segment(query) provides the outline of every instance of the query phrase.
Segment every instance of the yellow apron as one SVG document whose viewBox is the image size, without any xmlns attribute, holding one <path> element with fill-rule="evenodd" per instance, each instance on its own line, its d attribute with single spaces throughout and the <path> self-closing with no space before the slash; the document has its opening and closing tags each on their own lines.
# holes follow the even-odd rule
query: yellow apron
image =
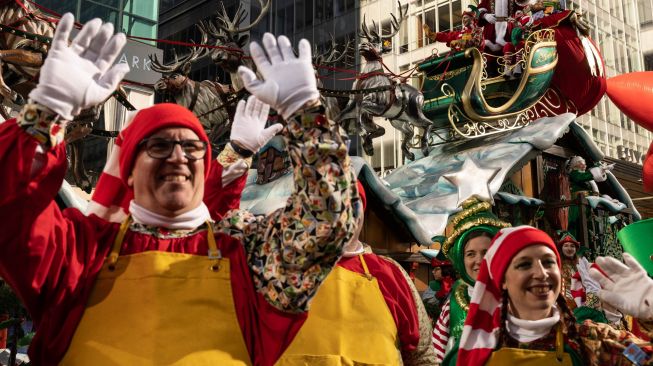
<svg viewBox="0 0 653 366">
<path fill-rule="evenodd" d="M 503 347 L 493 352 L 485 366 L 501 366 L 505 365 L 516 366 L 552 366 L 556 365 L 569 366 L 573 365 L 570 355 L 564 352 L 564 340 L 561 326 L 558 324 L 556 334 L 556 352 L 547 351 L 533 350 Z"/>
<path fill-rule="evenodd" d="M 359 256 L 366 275 L 364 275 L 336 266 L 323 283 L 311 303 L 308 318 L 288 348 L 276 364 L 278 366 L 328 366 L 401 365 L 400 358 L 397 327 L 379 287 L 377 279 L 371 276 L 362 255 Z"/>
<path fill-rule="evenodd" d="M 112 250 L 98 276 L 84 313 L 61 365 L 107 366 L 142 365 L 251 365 L 237 318 L 232 295 L 229 260 L 222 257 L 216 244 L 211 225 L 208 226 L 209 257 L 185 254 L 153 251 L 118 257 L 122 241 L 131 221 L 129 217 L 122 224 Z"/>
</svg>

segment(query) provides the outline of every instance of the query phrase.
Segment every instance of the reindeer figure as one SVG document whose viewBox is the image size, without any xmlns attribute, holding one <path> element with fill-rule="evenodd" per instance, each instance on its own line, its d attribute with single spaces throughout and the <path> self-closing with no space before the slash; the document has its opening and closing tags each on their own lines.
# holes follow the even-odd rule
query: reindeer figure
<svg viewBox="0 0 653 366">
<path fill-rule="evenodd" d="M 242 34 L 254 28 L 264 17 L 269 11 L 271 0 L 258 0 L 261 7 L 261 12 L 255 20 L 251 21 L 248 26 L 241 27 L 241 23 L 247 18 L 248 14 L 240 2 L 232 21 L 227 13 L 223 2 L 220 3 L 221 7 L 219 13 L 211 19 L 200 21 L 198 25 L 203 35 L 208 34 L 218 48 L 211 50 L 210 57 L 215 64 L 230 74 L 232 89 L 237 92 L 243 89 L 243 85 L 237 73 L 238 67 L 242 65 L 246 66 L 254 70 L 254 66 L 251 60 L 243 58 L 244 54 L 243 49 L 249 40 L 249 34 Z"/>
<path fill-rule="evenodd" d="M 193 62 L 206 55 L 206 48 L 193 47 L 190 53 L 180 59 L 174 52 L 175 61 L 168 65 L 163 65 L 155 55 L 150 57 L 153 71 L 162 73 L 162 77 L 155 84 L 155 91 L 164 94 L 173 102 L 187 108 L 197 115 L 212 143 L 217 144 L 229 132 L 230 118 L 229 108 L 235 108 L 228 98 L 233 92 L 230 86 L 207 80 L 199 82 L 193 80 L 188 77 Z M 207 40 L 206 33 L 202 34 L 202 44 L 206 44 Z"/>
<path fill-rule="evenodd" d="M 319 76 L 319 70 L 321 66 L 323 66 L 335 64 L 343 59 L 349 50 L 353 41 L 348 38 L 346 39 L 344 47 L 342 51 L 337 51 L 337 44 L 334 36 L 330 33 L 331 41 L 330 45 L 325 52 L 320 53 L 318 49 L 314 45 L 313 54 L 313 64 L 316 68 L 316 75 Z M 326 110 L 327 117 L 334 122 L 340 113 L 340 108 L 336 97 L 328 97 L 321 95 L 320 99 Z M 322 88 L 323 84 L 320 78 L 318 76 L 317 83 L 318 87 Z"/>
<path fill-rule="evenodd" d="M 397 34 L 408 10 L 399 3 L 399 20 L 392 13 L 391 26 L 392 30 L 390 35 L 382 35 L 377 32 L 377 24 L 373 21 L 371 30 L 367 25 L 364 16 L 359 37 L 365 39 L 359 47 L 361 56 L 365 59 L 366 63 L 362 70 L 362 74 L 372 74 L 371 76 L 358 79 L 353 86 L 353 91 L 382 87 L 387 86 L 389 90 L 361 94 L 353 93 L 347 105 L 343 110 L 337 120 L 345 126 L 350 126 L 351 120 L 355 121 L 355 131 L 361 134 L 363 141 L 363 147 L 367 155 L 373 155 L 373 139 L 384 134 L 386 130 L 374 123 L 373 117 L 383 117 L 391 121 L 392 126 L 403 133 L 402 150 L 408 159 L 414 160 L 414 154 L 409 151 L 409 143 L 414 135 L 414 127 L 423 128 L 425 132 L 421 138 L 421 144 L 424 155 L 428 155 L 428 137 L 432 123 L 422 112 L 422 108 L 424 101 L 423 94 L 411 85 L 406 84 L 404 80 L 397 84 L 386 75 L 372 75 L 375 73 L 384 73 L 381 53 L 387 50 L 383 44 L 384 40 L 391 40 L 393 36 Z"/>
<path fill-rule="evenodd" d="M 0 101 L 4 101 L 5 106 L 8 103 L 18 108 L 23 104 L 29 93 L 35 86 L 35 79 L 49 49 L 49 44 L 36 40 L 27 39 L 16 34 L 10 29 L 3 29 L 0 33 Z M 3 1 L 0 7 L 0 24 L 29 33 L 51 38 L 54 33 L 55 26 L 43 13 L 33 7 L 29 2 Z M 3 106 L 0 112 L 5 118 L 10 118 L 9 113 Z"/>
</svg>

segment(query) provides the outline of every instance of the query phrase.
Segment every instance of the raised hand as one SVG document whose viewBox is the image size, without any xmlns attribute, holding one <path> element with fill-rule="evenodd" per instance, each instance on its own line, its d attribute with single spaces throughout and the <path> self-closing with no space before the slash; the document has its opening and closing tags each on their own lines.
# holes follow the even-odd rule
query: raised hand
<svg viewBox="0 0 653 366">
<path fill-rule="evenodd" d="M 283 125 L 277 123 L 267 128 L 265 126 L 268 116 L 270 106 L 262 102 L 254 96 L 250 96 L 246 102 L 242 100 L 238 103 L 231 132 L 231 141 L 252 152 L 255 153 L 280 131 L 283 129 Z"/>
<path fill-rule="evenodd" d="M 602 288 L 598 294 L 600 299 L 624 313 L 645 320 L 653 320 L 653 281 L 648 277 L 647 273 L 637 261 L 628 253 L 623 254 L 625 264 L 614 258 L 608 257 L 598 257 L 595 262 L 605 273 L 608 277 L 603 276 L 596 268 L 590 268 L 590 276 L 598 282 Z"/>
<path fill-rule="evenodd" d="M 265 52 L 257 42 L 250 43 L 250 54 L 264 80 L 259 80 L 252 70 L 244 66 L 239 66 L 238 73 L 242 80 L 246 89 L 262 101 L 270 105 L 286 119 L 308 102 L 320 98 L 311 59 L 311 47 L 309 42 L 303 38 L 298 44 L 299 56 L 295 56 L 291 43 L 287 37 L 281 36 L 276 39 L 271 33 L 266 33 L 262 39 Z"/>
<path fill-rule="evenodd" d="M 74 16 L 67 12 L 60 20 L 54 35 L 46 60 L 41 68 L 39 82 L 36 88 L 29 94 L 29 98 L 33 101 L 48 107 L 66 120 L 72 120 L 81 110 L 103 102 L 116 88 L 129 69 L 128 65 L 123 63 L 113 65 L 126 42 L 126 36 L 121 33 L 113 35 L 114 29 L 112 23 L 103 23 L 99 18 L 87 22 L 69 45 L 69 36 L 74 23 Z"/>
<path fill-rule="evenodd" d="M 489 23 L 492 24 L 496 23 L 496 18 L 495 14 L 487 13 L 485 14 L 483 14 L 483 18 Z"/>
</svg>

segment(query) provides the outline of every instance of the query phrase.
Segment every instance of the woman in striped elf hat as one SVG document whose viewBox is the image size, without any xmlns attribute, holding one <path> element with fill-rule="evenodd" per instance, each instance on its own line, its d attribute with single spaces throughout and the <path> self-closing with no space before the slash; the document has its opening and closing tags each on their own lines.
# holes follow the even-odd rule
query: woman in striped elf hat
<svg viewBox="0 0 653 366">
<path fill-rule="evenodd" d="M 614 330 L 608 325 L 585 320 L 582 324 L 578 324 L 561 293 L 561 259 L 554 242 L 544 231 L 528 226 L 520 226 L 501 230 L 494 239 L 483 261 L 474 289 L 457 356 L 457 365 L 593 365 L 625 365 L 631 363 L 624 354 L 624 346 L 633 343 L 641 345 L 643 342 L 628 332 Z M 650 347 L 644 347 L 645 353 L 651 353 Z"/>
<path fill-rule="evenodd" d="M 492 237 L 502 228 L 509 227 L 509 223 L 499 220 L 491 211 L 491 204 L 474 198 L 463 202 L 463 210 L 452 217 L 450 221 L 453 231 L 446 239 L 442 246 L 442 253 L 449 258 L 460 278 L 452 287 L 449 298 L 444 304 L 433 330 L 433 341 L 436 352 L 436 362 L 443 362 L 443 364 L 449 364 L 451 358 L 447 351 L 455 349 L 460 338 L 467 313 L 472 290 L 484 256 L 490 245 Z"/>
</svg>

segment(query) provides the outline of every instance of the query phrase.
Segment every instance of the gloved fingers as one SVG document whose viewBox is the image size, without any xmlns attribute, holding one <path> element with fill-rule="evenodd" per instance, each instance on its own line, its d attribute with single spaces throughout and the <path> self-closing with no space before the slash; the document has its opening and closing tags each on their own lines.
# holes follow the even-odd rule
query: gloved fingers
<svg viewBox="0 0 653 366">
<path fill-rule="evenodd" d="M 268 104 L 261 101 L 257 99 L 260 106 L 260 108 L 258 112 L 258 119 L 267 122 L 268 117 L 269 113 L 270 107 Z"/>
<path fill-rule="evenodd" d="M 265 129 L 263 132 L 264 133 L 266 138 L 265 143 L 266 143 L 281 131 L 283 130 L 283 125 L 279 123 L 276 123 L 271 126 Z"/>
<path fill-rule="evenodd" d="M 600 272 L 596 269 L 594 268 L 590 268 L 589 270 L 589 274 L 592 279 L 599 283 L 600 286 L 605 289 L 610 289 L 614 286 L 614 282 L 610 279 L 606 277 Z"/>
<path fill-rule="evenodd" d="M 110 91 L 113 91 L 117 89 L 118 85 L 124 77 L 130 70 L 129 66 L 125 63 L 118 63 L 101 76 L 98 81 L 98 85 Z"/>
<path fill-rule="evenodd" d="M 611 257 L 597 257 L 595 262 L 606 274 L 612 278 L 628 272 L 628 267 L 616 259 Z"/>
<path fill-rule="evenodd" d="M 301 39 L 298 45 L 299 57 L 300 60 L 307 62 L 311 62 L 312 58 L 312 55 L 311 46 L 309 41 L 305 39 Z"/>
<path fill-rule="evenodd" d="M 113 24 L 108 22 L 103 24 L 102 24 L 95 37 L 86 49 L 81 55 L 84 58 L 93 62 L 97 61 L 99 56 L 102 52 L 105 47 L 107 42 L 113 34 Z"/>
<path fill-rule="evenodd" d="M 250 69 L 248 67 L 244 66 L 240 66 L 237 71 L 237 72 L 239 76 L 243 82 L 244 86 L 246 86 L 252 84 L 256 82 L 260 82 L 257 78 L 256 74 Z M 258 67 L 258 62 L 257 65 Z"/>
<path fill-rule="evenodd" d="M 607 303 L 613 307 L 620 311 L 626 311 L 623 297 L 617 293 L 610 291 L 605 290 L 601 289 L 597 295 L 602 301 Z M 636 315 L 634 314 L 628 314 L 631 315 Z"/>
<path fill-rule="evenodd" d="M 65 13 L 60 20 L 54 34 L 51 46 L 51 50 L 59 50 L 64 49 L 68 47 L 68 40 L 72 29 L 74 24 L 74 16 L 70 13 Z"/>
<path fill-rule="evenodd" d="M 630 271 L 634 271 L 645 274 L 646 276 L 646 271 L 634 257 L 628 253 L 623 253 L 623 256 L 625 264 L 632 270 Z"/>
<path fill-rule="evenodd" d="M 297 58 L 294 53 L 291 42 L 290 41 L 286 36 L 283 35 L 278 37 L 278 47 L 284 60 L 289 61 Z"/>
<path fill-rule="evenodd" d="M 271 66 L 270 61 L 264 51 L 261 47 L 257 42 L 250 42 L 250 55 L 258 69 L 265 76 L 266 72 Z M 244 68 L 244 66 L 240 66 L 239 71 L 240 73 L 240 68 Z"/>
<path fill-rule="evenodd" d="M 102 25 L 102 21 L 98 18 L 94 18 L 85 24 L 78 34 L 77 34 L 72 43 L 71 47 L 76 53 L 80 55 L 84 53 L 96 36 L 99 30 Z"/>
<path fill-rule="evenodd" d="M 247 101 L 245 114 L 249 119 L 253 119 L 254 117 L 258 115 L 257 112 L 257 102 L 258 102 L 257 98 L 253 95 L 252 95 L 248 97 Z"/>
<path fill-rule="evenodd" d="M 246 104 L 245 100 L 240 100 L 237 104 L 235 115 L 236 116 L 244 116 L 245 114 Z M 235 120 L 237 119 L 235 118 L 234 118 Z"/>
<path fill-rule="evenodd" d="M 281 54 L 278 46 L 277 41 L 274 36 L 270 33 L 265 33 L 262 40 L 265 50 L 269 58 L 269 61 L 272 65 L 283 62 L 283 58 Z"/>
<path fill-rule="evenodd" d="M 112 36 L 105 45 L 101 51 L 98 57 L 96 62 L 96 66 L 100 69 L 100 72 L 104 72 L 112 65 L 113 65 L 116 59 L 122 50 L 126 43 L 126 37 L 124 33 L 119 33 Z"/>
<path fill-rule="evenodd" d="M 246 162 L 242 159 L 239 160 L 223 170 L 222 175 L 222 187 L 227 186 L 239 177 L 246 173 L 249 167 Z"/>
</svg>

